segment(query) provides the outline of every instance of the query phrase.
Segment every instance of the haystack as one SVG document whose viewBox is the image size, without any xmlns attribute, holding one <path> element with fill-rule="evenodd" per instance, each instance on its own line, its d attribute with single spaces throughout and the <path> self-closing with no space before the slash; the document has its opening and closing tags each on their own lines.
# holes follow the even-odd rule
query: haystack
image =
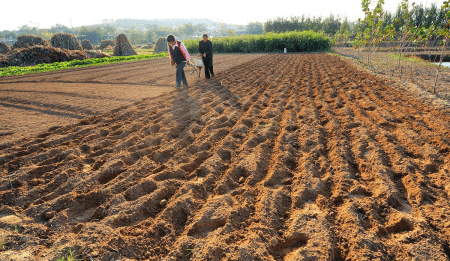
<svg viewBox="0 0 450 261">
<path fill-rule="evenodd" d="M 102 50 L 107 48 L 107 46 L 109 46 L 114 47 L 115 45 L 115 41 L 113 40 L 102 40 L 100 45 L 100 49 Z"/>
<path fill-rule="evenodd" d="M 17 66 L 27 66 L 40 64 L 45 63 L 49 63 L 69 61 L 76 59 L 81 60 L 92 58 L 103 58 L 109 56 L 100 52 L 79 50 L 71 50 L 60 48 L 56 48 L 48 46 L 33 46 L 31 47 L 16 49 L 10 52 L 5 55 L 0 55 L 0 67 Z"/>
<path fill-rule="evenodd" d="M 85 39 L 84 39 L 81 44 L 84 50 L 93 50 L 93 46 L 89 40 Z"/>
<path fill-rule="evenodd" d="M 37 45 L 48 46 L 50 46 L 49 42 L 43 38 L 38 36 L 28 35 L 22 35 L 17 37 L 17 41 L 14 43 L 13 48 L 14 49 L 29 47 Z"/>
<path fill-rule="evenodd" d="M 72 51 L 66 49 L 56 48 L 48 46 L 33 46 L 31 47 L 17 49 L 13 50 L 8 56 L 8 66 L 26 66 L 47 63 L 59 62 L 68 61 L 76 59 L 81 60 L 88 58 L 88 56 L 83 52 L 78 50 Z"/>
<path fill-rule="evenodd" d="M 9 52 L 10 51 L 11 51 L 9 47 L 6 43 L 2 42 L 0 42 L 0 54 L 4 54 Z"/>
<path fill-rule="evenodd" d="M 65 33 L 55 33 L 51 39 L 51 46 L 57 48 L 61 48 L 71 50 L 82 50 L 82 48 L 77 39 L 73 34 Z"/>
<path fill-rule="evenodd" d="M 126 35 L 122 33 L 123 34 L 119 34 L 116 38 L 114 50 L 113 56 L 124 56 L 137 55 L 137 54 L 130 43 Z"/>
<path fill-rule="evenodd" d="M 157 40 L 157 41 L 154 48 L 154 53 L 157 53 L 168 52 L 168 45 L 167 38 L 163 37 L 162 37 Z"/>
</svg>

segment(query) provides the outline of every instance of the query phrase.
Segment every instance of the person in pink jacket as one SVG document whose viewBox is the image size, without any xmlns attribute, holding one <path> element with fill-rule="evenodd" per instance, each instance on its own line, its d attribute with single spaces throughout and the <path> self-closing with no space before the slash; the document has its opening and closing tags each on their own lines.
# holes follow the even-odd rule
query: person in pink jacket
<svg viewBox="0 0 450 261">
<path fill-rule="evenodd" d="M 169 42 L 169 46 L 168 50 L 171 63 L 172 66 L 176 66 L 177 70 L 176 71 L 176 88 L 181 88 L 181 81 L 185 87 L 188 87 L 188 83 L 185 75 L 184 68 L 187 63 L 189 66 L 190 59 L 190 55 L 183 43 L 179 41 L 176 41 L 175 37 L 171 34 L 167 36 L 167 41 Z"/>
</svg>

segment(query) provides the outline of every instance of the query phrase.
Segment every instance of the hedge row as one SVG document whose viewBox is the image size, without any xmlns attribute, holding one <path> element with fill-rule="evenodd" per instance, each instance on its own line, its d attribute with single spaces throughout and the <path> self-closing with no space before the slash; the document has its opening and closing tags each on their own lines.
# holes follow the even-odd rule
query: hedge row
<svg viewBox="0 0 450 261">
<path fill-rule="evenodd" d="M 286 47 L 288 52 L 311 52 L 327 50 L 331 47 L 331 39 L 324 34 L 311 31 L 302 31 L 304 32 L 292 31 L 294 32 L 278 33 L 268 33 L 261 35 L 246 35 L 230 37 L 216 38 L 209 39 L 213 42 L 213 49 L 215 53 L 243 53 L 266 52 L 283 52 Z M 185 40 L 183 42 L 190 53 L 197 53 L 199 40 Z"/>
</svg>

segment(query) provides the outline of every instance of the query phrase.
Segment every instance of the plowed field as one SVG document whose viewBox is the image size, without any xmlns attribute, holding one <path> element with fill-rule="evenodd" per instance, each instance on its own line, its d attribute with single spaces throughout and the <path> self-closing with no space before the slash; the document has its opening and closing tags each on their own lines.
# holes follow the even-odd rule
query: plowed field
<svg viewBox="0 0 450 261">
<path fill-rule="evenodd" d="M 3 171 L 0 186 L 0 225 L 9 229 L 18 223 L 18 231 L 10 232 L 8 250 L 0 253 L 5 258 L 33 256 L 40 260 L 51 260 L 60 254 L 54 250 L 72 246 L 77 256 L 86 260 L 402 260 L 448 260 L 450 233 L 449 114 L 407 97 L 377 79 L 335 56 L 324 54 L 290 54 L 286 55 L 267 55 L 218 73 L 216 82 L 198 81 L 189 88 L 141 101 L 104 114 L 84 119 L 77 124 L 53 128 L 39 135 L 0 149 L 0 166 Z M 22 235 L 28 236 L 26 243 L 19 240 Z M 9 184 L 6 174 L 13 175 Z"/>
<path fill-rule="evenodd" d="M 0 86 L 0 144 L 6 141 L 15 140 L 44 131 L 52 127 L 73 124 L 86 117 L 102 114 L 121 106 L 130 104 L 146 97 L 152 97 L 173 90 L 175 86 L 175 67 L 170 67 L 168 58 L 159 58 L 161 59 L 148 60 L 66 70 L 19 76 L 0 77 Z M 262 54 L 219 54 L 214 57 L 216 71 L 226 70 L 235 66 L 262 56 Z M 189 84 L 193 84 L 197 79 L 197 75 L 191 75 L 192 68 L 185 68 Z"/>
</svg>

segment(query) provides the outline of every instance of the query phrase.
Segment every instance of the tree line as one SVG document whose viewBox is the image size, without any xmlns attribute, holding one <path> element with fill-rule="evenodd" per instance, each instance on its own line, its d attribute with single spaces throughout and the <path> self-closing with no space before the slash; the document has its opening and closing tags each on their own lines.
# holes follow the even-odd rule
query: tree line
<svg viewBox="0 0 450 261">
<path fill-rule="evenodd" d="M 29 34 L 43 37 L 45 39 L 50 39 L 54 33 L 70 33 L 75 35 L 79 40 L 88 39 L 96 46 L 104 39 L 114 38 L 118 33 L 126 33 L 129 39 L 132 44 L 139 44 L 154 43 L 160 37 L 164 37 L 171 33 L 185 38 L 191 38 L 194 34 L 201 35 L 204 31 L 216 37 L 233 36 L 239 34 L 261 34 L 271 32 L 279 33 L 293 31 L 312 31 L 325 33 L 333 38 L 338 38 L 356 39 L 358 32 L 364 32 L 368 27 L 368 25 L 360 22 L 351 22 L 348 18 L 337 16 L 332 14 L 324 18 L 320 16 L 316 17 L 311 17 L 307 16 L 279 17 L 272 20 L 268 20 L 264 23 L 257 22 L 251 23 L 246 26 L 237 26 L 233 28 L 224 23 L 220 23 L 214 29 L 208 28 L 206 24 L 196 24 L 188 23 L 175 27 L 151 25 L 143 28 L 136 26 L 125 29 L 118 29 L 111 25 L 99 25 L 83 26 L 75 28 L 71 28 L 64 25 L 57 24 L 48 29 L 43 29 L 36 26 L 25 25 L 19 28 L 20 34 Z M 428 6 L 418 5 L 412 9 L 409 22 L 420 28 L 426 29 L 433 28 L 437 30 L 446 26 L 446 13 L 448 9 L 434 3 Z M 398 32 L 407 22 L 401 5 L 400 4 L 395 12 L 384 12 L 377 22 L 381 25 L 381 30 L 389 29 Z M 0 31 L 0 38 L 15 38 L 18 36 L 15 31 Z"/>
</svg>

